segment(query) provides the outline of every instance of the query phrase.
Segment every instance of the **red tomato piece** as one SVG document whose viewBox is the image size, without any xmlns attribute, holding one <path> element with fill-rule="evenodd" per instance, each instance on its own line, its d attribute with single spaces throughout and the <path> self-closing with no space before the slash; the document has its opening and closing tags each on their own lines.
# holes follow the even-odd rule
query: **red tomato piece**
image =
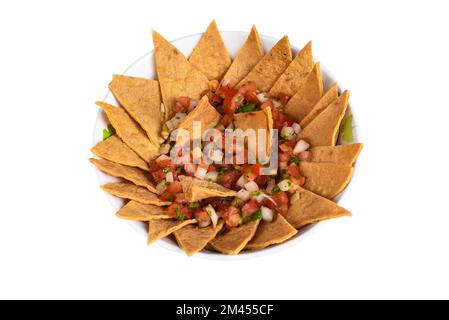
<svg viewBox="0 0 449 320">
<path fill-rule="evenodd" d="M 284 216 L 288 213 L 288 197 L 286 192 L 280 192 L 272 195 L 272 198 L 276 204 L 276 208 L 278 212 Z"/>
<path fill-rule="evenodd" d="M 230 170 L 232 171 L 229 171 L 220 176 L 219 177 L 219 183 L 225 187 L 230 189 L 234 189 L 236 183 L 239 178 L 240 178 L 241 174 L 239 171 L 235 170 Z"/>
<path fill-rule="evenodd" d="M 242 207 L 242 213 L 244 217 L 246 217 L 250 216 L 259 210 L 259 203 L 254 199 L 253 199 L 249 201 Z"/>
<path fill-rule="evenodd" d="M 157 170 L 159 171 L 155 171 L 151 173 L 152 176 L 155 182 L 158 183 L 165 179 L 166 175 L 167 174 L 162 171 L 163 170 Z"/>
<path fill-rule="evenodd" d="M 170 194 L 174 195 L 178 193 L 182 193 L 183 191 L 181 184 L 179 181 L 174 181 L 174 182 L 167 186 L 166 192 Z"/>
</svg>

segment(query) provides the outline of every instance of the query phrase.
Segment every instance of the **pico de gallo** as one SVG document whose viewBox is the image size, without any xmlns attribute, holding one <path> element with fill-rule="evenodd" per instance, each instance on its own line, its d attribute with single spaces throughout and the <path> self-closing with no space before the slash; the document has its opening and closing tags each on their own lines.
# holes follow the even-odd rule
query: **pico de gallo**
<svg viewBox="0 0 449 320">
<path fill-rule="evenodd" d="M 233 118 L 235 113 L 254 112 L 270 107 L 273 119 L 273 128 L 277 129 L 280 134 L 279 141 L 279 163 L 277 172 L 270 175 L 262 175 L 262 166 L 258 164 L 223 164 L 217 163 L 207 164 L 203 163 L 197 164 L 188 163 L 180 165 L 174 164 L 168 155 L 174 144 L 165 141 L 173 130 L 179 126 L 188 113 L 194 109 L 198 102 L 186 97 L 179 97 L 176 104 L 176 115 L 164 124 L 162 134 L 164 141 L 160 149 L 161 155 L 150 163 L 150 174 L 155 183 L 161 200 L 173 202 L 168 208 L 168 215 L 172 218 L 180 220 L 189 219 L 196 219 L 200 227 L 215 225 L 219 219 L 224 219 L 225 225 L 229 228 L 237 227 L 249 221 L 258 220 L 273 221 L 277 214 L 287 215 L 290 204 L 298 200 L 299 196 L 298 188 L 305 183 L 305 178 L 301 174 L 299 166 L 300 161 L 308 160 L 310 153 L 307 149 L 311 146 L 305 141 L 296 139 L 301 130 L 300 125 L 282 111 L 289 98 L 284 93 L 275 98 L 269 98 L 265 92 L 260 92 L 254 82 L 250 82 L 238 88 L 232 88 L 225 84 L 219 87 L 218 81 L 211 81 L 207 95 L 210 104 L 214 106 L 222 115 L 221 122 L 215 127 L 223 132 L 227 128 L 233 128 Z M 229 189 L 236 191 L 236 197 L 221 197 L 209 198 L 196 202 L 188 202 L 179 179 L 182 175 L 217 183 Z"/>
</svg>

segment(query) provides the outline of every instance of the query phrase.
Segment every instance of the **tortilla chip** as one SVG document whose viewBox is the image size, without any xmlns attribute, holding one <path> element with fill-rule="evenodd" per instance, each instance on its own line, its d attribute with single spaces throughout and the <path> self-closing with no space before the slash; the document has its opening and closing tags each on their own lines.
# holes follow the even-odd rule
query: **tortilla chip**
<svg viewBox="0 0 449 320">
<path fill-rule="evenodd" d="M 113 162 L 133 167 L 136 167 L 144 170 L 149 171 L 148 164 L 144 161 L 130 148 L 116 135 L 112 135 L 112 136 L 105 140 L 99 143 L 91 149 L 91 152 L 99 157 L 106 159 Z"/>
<path fill-rule="evenodd" d="M 246 223 L 239 227 L 231 228 L 227 233 L 218 236 L 210 242 L 211 245 L 216 251 L 227 254 L 237 254 L 244 249 L 247 244 L 253 237 L 256 231 L 259 224 L 260 220 L 257 220 Z"/>
<path fill-rule="evenodd" d="M 157 195 L 149 191 L 145 188 L 141 187 L 129 182 L 119 182 L 115 183 L 111 183 L 101 186 L 103 190 L 117 197 L 127 199 L 134 200 L 143 204 L 151 204 L 159 206 L 167 206 L 171 204 L 171 202 L 163 201 L 159 199 Z"/>
<path fill-rule="evenodd" d="M 324 110 L 334 101 L 338 98 L 338 88 L 337 84 L 334 84 L 323 96 L 315 105 L 312 109 L 303 119 L 300 123 L 300 127 L 304 128 Z"/>
<path fill-rule="evenodd" d="M 292 237 L 297 233 L 297 230 L 290 225 L 285 219 L 282 215 L 278 214 L 275 221 L 271 222 L 262 221 L 259 226 L 254 236 L 251 240 L 246 246 L 246 249 L 262 249 L 269 246 L 274 244 L 278 244 L 286 241 Z"/>
<path fill-rule="evenodd" d="M 171 234 L 176 231 L 190 224 L 196 223 L 196 219 L 192 219 L 183 221 L 174 220 L 170 219 L 160 219 L 158 220 L 153 220 L 149 221 L 148 245 Z"/>
<path fill-rule="evenodd" d="M 253 112 L 238 113 L 234 115 L 234 122 L 235 128 L 238 128 L 244 131 L 251 129 L 255 130 L 256 138 L 257 138 L 256 145 L 256 152 L 258 145 L 258 129 L 265 129 L 267 133 L 266 138 L 266 143 L 267 155 L 271 147 L 272 134 L 273 126 L 273 120 L 271 110 L 270 108 L 264 108 L 264 110 Z"/>
<path fill-rule="evenodd" d="M 347 210 L 339 206 L 334 202 L 313 193 L 302 188 L 299 188 L 299 199 L 290 206 L 286 219 L 294 228 L 298 229 L 309 224 L 324 220 L 346 216 L 351 216 L 351 213 Z"/>
<path fill-rule="evenodd" d="M 181 96 L 186 96 L 198 101 L 208 90 L 208 78 L 202 73 L 191 65 L 180 51 L 165 39 L 158 33 L 153 30 L 153 39 L 155 50 L 155 58 L 159 83 L 160 83 L 162 98 L 165 108 L 165 119 L 171 119 L 175 113 L 174 109 L 176 104 L 177 99 Z"/>
<path fill-rule="evenodd" d="M 235 87 L 256 65 L 264 56 L 264 51 L 260 40 L 259 35 L 255 26 L 253 26 L 249 35 L 239 52 L 226 73 L 223 77 L 222 81 L 220 84 L 221 86 L 224 82 L 231 87 Z"/>
<path fill-rule="evenodd" d="M 317 163 L 301 161 L 299 166 L 301 174 L 305 177 L 306 181 L 303 187 L 308 190 L 329 199 L 333 199 L 335 197 L 344 189 L 351 179 L 353 172 L 353 167 L 349 166 L 341 165 L 330 163 Z"/>
<path fill-rule="evenodd" d="M 116 216 L 122 219 L 136 221 L 147 221 L 161 219 L 167 219 L 171 218 L 167 215 L 167 210 L 165 207 L 155 206 L 157 205 L 144 204 L 131 200 L 123 207 L 116 213 Z"/>
<path fill-rule="evenodd" d="M 305 140 L 314 147 L 321 146 L 335 146 L 338 137 L 339 127 L 347 108 L 349 96 L 349 91 L 346 91 L 332 103 L 322 112 L 305 128 L 299 133 L 298 139 L 303 139 Z"/>
<path fill-rule="evenodd" d="M 319 63 L 316 63 L 313 69 L 306 77 L 301 84 L 298 90 L 294 95 L 287 103 L 284 109 L 285 113 L 297 120 L 299 122 L 303 120 L 307 114 L 311 111 L 314 106 L 321 98 L 323 94 L 323 81 L 321 76 L 320 67 Z"/>
<path fill-rule="evenodd" d="M 114 75 L 109 87 L 111 91 L 120 104 L 139 125 L 143 128 L 152 144 L 159 148 L 160 145 L 159 140 L 161 130 L 165 115 L 161 111 L 161 100 L 158 81 L 140 78 L 130 77 L 119 75 Z"/>
<path fill-rule="evenodd" d="M 304 47 L 297 55 L 284 72 L 275 83 L 269 92 L 269 96 L 277 98 L 281 92 L 282 93 L 290 97 L 292 97 L 298 90 L 301 84 L 309 73 L 312 71 L 313 67 L 312 46 L 312 42 L 310 40 Z"/>
<path fill-rule="evenodd" d="M 188 202 L 195 202 L 204 199 L 212 197 L 229 197 L 236 196 L 236 192 L 232 190 L 226 188 L 219 184 L 205 180 L 201 180 L 187 176 L 180 176 L 179 179 L 181 183 L 183 191 Z"/>
<path fill-rule="evenodd" d="M 238 87 L 252 81 L 256 83 L 260 91 L 264 92 L 268 92 L 272 87 L 276 81 L 292 61 L 292 53 L 288 37 L 284 36 L 257 64 L 244 79 L 239 82 Z"/>
<path fill-rule="evenodd" d="M 122 108 L 116 107 L 113 106 L 104 102 L 97 102 L 95 103 L 103 109 L 112 125 L 115 129 L 119 137 L 144 160 L 148 162 L 157 155 L 159 150 L 149 140 L 146 134 L 138 124 L 133 120 L 129 116 Z"/>
<path fill-rule="evenodd" d="M 122 178 L 132 182 L 139 186 L 146 187 L 150 191 L 157 194 L 157 191 L 152 182 L 149 178 L 149 173 L 138 168 L 126 166 L 119 164 L 103 159 L 96 159 L 92 158 L 88 160 L 95 165 L 98 169 L 112 176 Z"/>
<path fill-rule="evenodd" d="M 192 65 L 204 74 L 210 80 L 221 80 L 223 76 L 231 64 L 231 58 L 226 48 L 215 21 L 212 21 L 191 54 L 189 61 Z"/>
<path fill-rule="evenodd" d="M 224 224 L 223 220 L 220 220 L 215 228 L 211 225 L 207 227 L 202 228 L 195 225 L 189 225 L 175 232 L 174 233 L 176 239 L 178 244 L 181 248 L 188 256 L 192 256 L 198 252 L 204 249 L 209 242 L 216 237 L 217 233 L 221 230 Z"/>
<path fill-rule="evenodd" d="M 363 146 L 360 142 L 355 144 L 331 146 L 315 147 L 308 150 L 311 154 L 310 159 L 305 161 L 324 163 L 322 162 L 328 162 L 342 165 L 351 166 L 354 164 Z"/>
<path fill-rule="evenodd" d="M 207 96 L 204 96 L 200 101 L 196 107 L 187 115 L 179 127 L 186 130 L 190 132 L 190 139 L 193 139 L 193 121 L 201 121 L 201 136 L 207 129 L 214 128 L 221 118 L 220 114 L 209 102 Z"/>
</svg>

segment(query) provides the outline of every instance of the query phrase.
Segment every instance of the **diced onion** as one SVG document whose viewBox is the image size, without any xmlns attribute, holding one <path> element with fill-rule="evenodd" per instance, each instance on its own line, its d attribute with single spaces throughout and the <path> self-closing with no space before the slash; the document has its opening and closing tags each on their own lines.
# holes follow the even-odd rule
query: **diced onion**
<svg viewBox="0 0 449 320">
<path fill-rule="evenodd" d="M 165 106 L 162 102 L 160 106 L 160 111 L 161 113 L 165 113 L 166 111 Z"/>
<path fill-rule="evenodd" d="M 296 202 L 300 199 L 300 195 L 298 191 L 294 193 L 290 198 L 290 204 L 294 204 Z"/>
<path fill-rule="evenodd" d="M 205 209 L 212 221 L 214 228 L 217 226 L 218 220 L 219 218 L 214 208 L 209 204 Z"/>
<path fill-rule="evenodd" d="M 166 181 L 164 180 L 163 180 L 156 185 L 156 190 L 157 190 L 159 194 L 161 194 L 165 191 L 167 187 L 166 185 Z"/>
<path fill-rule="evenodd" d="M 307 142 L 303 140 L 299 140 L 295 146 L 292 153 L 297 154 L 307 150 L 310 146 Z"/>
<path fill-rule="evenodd" d="M 174 182 L 173 172 L 172 174 L 172 172 L 168 172 L 166 175 L 166 181 L 170 183 Z"/>
<path fill-rule="evenodd" d="M 244 174 L 237 180 L 236 184 L 238 187 L 243 188 L 247 182 L 246 175 Z"/>
<path fill-rule="evenodd" d="M 170 144 L 162 144 L 159 149 L 159 153 L 162 154 L 168 154 L 170 150 Z"/>
<path fill-rule="evenodd" d="M 195 172 L 195 177 L 202 180 L 204 179 L 207 173 L 207 169 L 200 167 L 198 167 Z"/>
<path fill-rule="evenodd" d="M 236 196 L 243 201 L 245 201 L 249 200 L 250 196 L 250 192 L 244 189 L 242 189 L 238 191 Z"/>
<path fill-rule="evenodd" d="M 280 191 L 288 191 L 291 187 L 291 183 L 289 179 L 286 179 L 282 180 L 282 181 L 278 183 L 278 187 L 282 190 Z"/>
<path fill-rule="evenodd" d="M 266 94 L 267 93 L 260 93 L 256 95 L 258 96 L 257 97 L 260 103 L 263 103 L 268 100 L 268 98 Z"/>
<path fill-rule="evenodd" d="M 262 218 L 264 221 L 271 222 L 273 219 L 274 214 L 272 210 L 264 206 L 261 207 Z"/>
<path fill-rule="evenodd" d="M 227 86 L 230 82 L 230 80 L 229 79 L 225 79 L 223 80 L 221 85 L 223 86 Z"/>
<path fill-rule="evenodd" d="M 254 193 L 253 198 L 259 203 L 260 203 L 264 200 L 266 195 L 264 195 L 266 194 L 260 191 L 258 191 Z"/>
<path fill-rule="evenodd" d="M 295 132 L 293 128 L 291 127 L 286 126 L 282 128 L 281 132 L 281 136 L 289 140 L 294 136 Z"/>
<path fill-rule="evenodd" d="M 274 179 L 270 179 L 268 182 L 266 189 L 266 192 L 269 194 L 271 194 L 273 189 L 275 185 L 275 181 Z"/>
<path fill-rule="evenodd" d="M 248 182 L 244 185 L 245 189 L 249 191 L 250 192 L 254 192 L 259 190 L 258 184 L 253 181 L 250 181 Z"/>
<path fill-rule="evenodd" d="M 194 175 L 197 169 L 197 166 L 194 164 L 190 163 L 186 163 L 184 166 L 184 168 L 187 174 L 192 175 Z"/>
<path fill-rule="evenodd" d="M 302 130 L 301 126 L 297 123 L 293 123 L 292 127 L 294 130 L 296 134 L 300 133 Z"/>
<path fill-rule="evenodd" d="M 218 172 L 216 171 L 211 171 L 213 172 L 208 172 L 205 176 L 205 180 L 215 182 L 218 180 Z"/>
</svg>

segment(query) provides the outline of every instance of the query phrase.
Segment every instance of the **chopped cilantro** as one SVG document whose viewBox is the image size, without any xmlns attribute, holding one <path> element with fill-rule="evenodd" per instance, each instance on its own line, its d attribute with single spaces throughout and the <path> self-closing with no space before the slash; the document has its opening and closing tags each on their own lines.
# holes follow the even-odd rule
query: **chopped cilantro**
<svg viewBox="0 0 449 320">
<path fill-rule="evenodd" d="M 258 210 L 257 212 L 252 215 L 248 218 L 248 221 L 254 221 L 262 219 L 263 215 L 262 217 L 262 213 L 261 210 Z"/>
<path fill-rule="evenodd" d="M 236 110 L 236 113 L 240 113 L 251 112 L 257 111 L 257 108 L 255 104 L 249 103 L 245 103 Z"/>
<path fill-rule="evenodd" d="M 169 186 L 171 183 L 167 181 L 164 182 L 165 186 Z"/>
<path fill-rule="evenodd" d="M 296 156 L 292 156 L 290 160 L 292 161 L 290 162 L 296 163 L 294 164 L 299 165 L 300 161 L 298 157 Z"/>
<path fill-rule="evenodd" d="M 171 171 L 169 166 L 168 166 L 163 169 L 161 170 L 165 173 L 169 173 Z"/>
<path fill-rule="evenodd" d="M 178 206 L 177 208 L 176 206 L 175 211 L 176 215 L 176 219 L 179 221 L 184 221 L 184 216 Z"/>
<path fill-rule="evenodd" d="M 274 188 L 273 186 L 272 193 L 277 193 L 281 192 L 281 188 L 280 190 L 279 186 L 275 186 Z"/>
<path fill-rule="evenodd" d="M 191 208 L 199 208 L 200 206 L 199 202 L 192 202 L 188 204 L 188 207 Z"/>
<path fill-rule="evenodd" d="M 181 173 L 183 169 L 183 167 L 182 166 L 178 166 L 177 168 L 176 166 L 176 173 Z"/>
<path fill-rule="evenodd" d="M 235 197 L 234 203 L 235 207 L 239 209 L 242 207 L 242 203 L 240 199 L 236 198 Z"/>
<path fill-rule="evenodd" d="M 219 167 L 221 168 L 217 168 L 219 169 L 217 170 L 220 175 L 223 174 L 228 170 L 227 167 Z"/>
<path fill-rule="evenodd" d="M 104 129 L 102 133 L 103 135 L 103 140 L 105 140 L 107 139 L 116 133 L 116 131 L 114 127 L 110 124 L 108 124 L 107 128 Z"/>
</svg>

